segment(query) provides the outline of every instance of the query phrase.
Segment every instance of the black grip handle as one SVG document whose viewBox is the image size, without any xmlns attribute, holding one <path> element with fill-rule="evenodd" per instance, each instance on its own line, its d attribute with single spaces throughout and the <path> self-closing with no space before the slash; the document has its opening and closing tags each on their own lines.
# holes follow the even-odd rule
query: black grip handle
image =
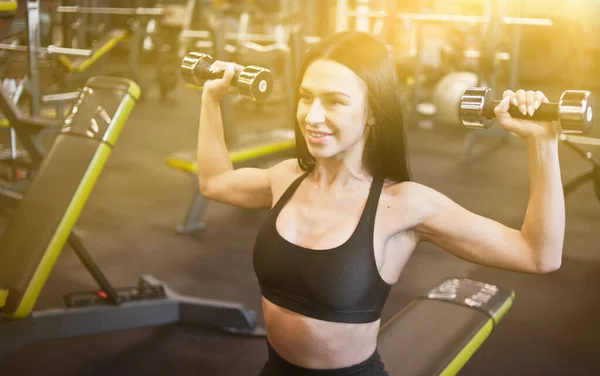
<svg viewBox="0 0 600 376">
<path fill-rule="evenodd" d="M 223 70 L 218 72 L 214 72 L 214 73 L 210 71 L 211 64 L 205 61 L 199 61 L 194 70 L 200 79 L 205 80 L 210 80 L 219 79 L 223 78 L 225 71 Z M 236 71 L 233 76 L 231 80 L 231 85 L 235 87 L 238 84 L 240 75 L 239 76 L 239 72 Z"/>
<path fill-rule="evenodd" d="M 511 104 L 510 105 L 508 113 L 514 118 L 541 121 L 557 121 L 559 118 L 559 103 L 542 103 L 539 108 L 535 111 L 533 116 L 523 114 L 518 107 Z M 484 105 L 483 112 L 483 116 L 488 119 L 493 119 L 495 116 L 494 109 L 502 102 L 499 100 L 494 100 L 492 101 L 487 101 Z"/>
<path fill-rule="evenodd" d="M 221 71 L 213 73 L 208 70 L 202 76 L 203 79 L 210 80 L 219 79 L 223 78 L 225 71 Z M 239 72 L 236 71 L 233 76 L 231 80 L 231 85 L 235 87 L 239 81 L 239 76 L 240 78 Z"/>
</svg>

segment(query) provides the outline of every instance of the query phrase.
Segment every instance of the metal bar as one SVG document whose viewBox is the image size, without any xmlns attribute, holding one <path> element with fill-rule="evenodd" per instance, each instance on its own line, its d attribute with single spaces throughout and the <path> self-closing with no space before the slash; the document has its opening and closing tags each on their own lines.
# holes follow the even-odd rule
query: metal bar
<svg viewBox="0 0 600 376">
<path fill-rule="evenodd" d="M 56 54 L 70 56 L 88 57 L 92 55 L 92 50 L 88 49 L 84 49 L 70 48 L 61 47 L 50 45 L 46 48 L 42 48 L 46 53 L 51 54 Z"/>
<path fill-rule="evenodd" d="M 560 139 L 564 141 L 567 141 L 574 144 L 589 145 L 596 146 L 600 146 L 600 139 L 598 138 L 587 137 L 581 136 L 575 136 L 562 134 L 561 136 L 560 134 Z"/>
<path fill-rule="evenodd" d="M 13 162 L 17 160 L 17 135 L 13 125 L 9 124 L 10 128 L 10 140 L 11 146 L 10 144 L 11 150 L 11 158 Z M 17 171 L 12 171 L 15 172 Z"/>
<path fill-rule="evenodd" d="M 18 84 L 12 96 L 13 102 L 18 105 L 19 102 L 24 90 L 26 85 L 28 85 L 28 81 L 27 78 L 23 78 Z M 17 160 L 17 134 L 14 128 L 15 124 L 10 126 L 11 150 L 11 155 L 13 162 Z M 16 177 L 16 169 L 13 169 L 14 177 Z"/>
<path fill-rule="evenodd" d="M 349 11 L 348 4 L 348 0 L 337 0 L 336 13 L 336 32 L 348 30 L 348 15 Z"/>
<path fill-rule="evenodd" d="M 28 40 L 29 46 L 28 50 L 29 54 L 28 58 L 29 68 L 29 77 L 31 101 L 31 114 L 36 116 L 40 114 L 40 88 L 38 68 L 38 50 L 40 47 L 41 42 L 40 27 L 40 0 L 27 1 L 27 18 Z"/>
<path fill-rule="evenodd" d="M 209 31 L 205 30 L 182 30 L 180 34 L 180 38 L 206 38 L 206 39 L 210 38 L 211 34 Z"/>
<path fill-rule="evenodd" d="M 224 137 L 227 145 L 231 146 L 235 144 L 238 134 L 234 125 L 235 120 L 232 100 L 229 95 L 221 100 L 221 108 Z M 225 27 L 225 17 L 219 12 L 214 34 L 214 42 L 215 60 L 228 61 L 228 54 L 226 48 Z"/>
<path fill-rule="evenodd" d="M 244 48 L 254 51 L 258 52 L 267 53 L 275 51 L 281 51 L 286 52 L 290 51 L 289 45 L 285 43 L 276 43 L 270 44 L 265 46 L 251 42 L 244 42 L 243 44 Z"/>
<path fill-rule="evenodd" d="M 315 36 L 304 36 L 303 39 L 304 42 L 310 44 L 314 44 L 319 42 L 323 39 L 321 37 Z"/>
<path fill-rule="evenodd" d="M 520 75 L 519 74 L 520 47 L 521 31 L 521 25 L 517 25 L 513 30 L 512 41 L 511 62 L 511 66 L 509 76 L 509 84 L 511 88 L 516 89 L 519 84 Z"/>
<path fill-rule="evenodd" d="M 515 17 L 504 17 L 505 24 L 510 25 L 516 25 L 539 26 L 552 26 L 553 24 L 552 20 L 548 19 L 529 18 Z"/>
<path fill-rule="evenodd" d="M 273 34 L 263 34 L 249 33 L 245 34 L 241 33 L 226 33 L 226 40 L 229 42 L 245 41 L 256 42 L 278 42 L 277 37 Z M 211 38 L 211 32 L 207 30 L 183 30 L 180 34 L 180 38 L 188 38 L 207 39 Z M 321 39 L 321 37 L 315 36 L 304 36 L 303 38 L 306 43 L 313 44 L 319 42 Z"/>
<path fill-rule="evenodd" d="M 404 13 L 399 13 L 397 17 L 406 21 L 431 22 L 435 23 L 440 22 L 468 23 L 475 24 L 487 23 L 488 21 L 487 17 L 475 16 L 463 16 L 459 15 L 437 14 Z M 536 18 L 510 17 L 503 17 L 504 23 L 508 25 L 546 26 L 552 26 L 553 24 L 552 20 L 548 19 Z"/>
<path fill-rule="evenodd" d="M 386 18 L 388 13 L 384 10 L 375 11 L 373 10 L 366 10 L 358 9 L 360 10 L 350 11 L 348 13 L 348 17 L 367 18 Z"/>
<path fill-rule="evenodd" d="M 119 305 L 121 300 L 115 288 L 110 283 L 104 274 L 93 260 L 90 255 L 84 247 L 79 238 L 71 231 L 67 240 L 69 245 L 73 250 L 84 266 L 88 271 L 93 279 L 94 279 L 101 289 L 107 296 L 106 300 L 112 304 Z"/>
<path fill-rule="evenodd" d="M 91 7 L 69 6 L 60 6 L 55 9 L 59 13 L 93 14 L 118 15 L 140 15 L 157 16 L 161 16 L 165 14 L 165 8 L 144 8 L 140 7 L 136 8 L 121 8 L 99 7 Z"/>
<path fill-rule="evenodd" d="M 200 7 L 200 4 L 195 0 L 187 0 L 186 8 L 183 22 L 182 23 L 183 29 L 189 29 L 194 26 L 192 26 L 195 14 L 195 11 L 197 11 L 196 6 Z"/>
<path fill-rule="evenodd" d="M 41 101 L 46 104 L 52 104 L 66 102 L 70 102 L 74 101 L 78 99 L 80 94 L 79 92 L 70 92 L 66 93 L 52 94 L 42 96 Z"/>
<path fill-rule="evenodd" d="M 128 61 L 129 70 L 132 77 L 134 81 L 138 83 L 142 88 L 142 93 L 148 88 L 145 83 L 141 76 L 140 57 L 142 53 L 143 44 L 143 40 L 145 32 L 139 20 L 133 19 L 131 22 L 132 31 L 130 43 L 130 51 Z"/>
<path fill-rule="evenodd" d="M 5 50 L 17 51 L 22 52 L 26 52 L 30 49 L 28 48 L 30 47 L 21 45 L 5 44 L 0 44 L 0 49 Z"/>
<path fill-rule="evenodd" d="M 481 54 L 481 52 L 476 50 L 465 50 L 464 53 L 464 57 L 469 58 L 480 58 Z M 496 57 L 497 59 L 502 60 L 508 61 L 511 58 L 509 53 L 503 52 L 497 52 Z"/>
<path fill-rule="evenodd" d="M 39 53 L 54 54 L 70 56 L 88 57 L 92 55 L 92 51 L 88 49 L 82 49 L 59 47 L 51 45 L 47 47 L 39 47 L 33 49 Z M 31 50 L 28 46 L 22 45 L 0 44 L 0 50 L 7 50 L 19 52 L 27 52 Z"/>
</svg>

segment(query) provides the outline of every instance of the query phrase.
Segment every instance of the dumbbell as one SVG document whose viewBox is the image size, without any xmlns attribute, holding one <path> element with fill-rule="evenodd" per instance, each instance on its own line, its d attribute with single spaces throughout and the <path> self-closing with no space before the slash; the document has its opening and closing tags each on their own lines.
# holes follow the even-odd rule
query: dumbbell
<svg viewBox="0 0 600 376">
<path fill-rule="evenodd" d="M 511 104 L 508 113 L 515 118 L 542 121 L 558 121 L 562 134 L 584 134 L 589 132 L 593 125 L 593 112 L 594 102 L 592 94 L 588 91 L 568 90 L 562 94 L 558 103 L 542 103 L 532 116 L 522 114 L 517 107 Z M 494 108 L 501 102 L 494 99 L 494 91 L 489 88 L 480 88 L 476 87 L 467 89 L 461 97 L 459 112 L 464 126 L 471 129 L 487 129 L 491 126 L 495 117 Z"/>
<path fill-rule="evenodd" d="M 256 66 L 246 66 L 242 72 L 236 72 L 230 83 L 242 97 L 255 101 L 263 101 L 271 94 L 273 83 L 273 79 L 269 69 Z M 201 86 L 208 80 L 223 78 L 224 71 L 214 73 L 210 72 L 210 68 L 214 61 L 210 55 L 197 52 L 190 52 L 184 58 L 181 65 L 181 73 L 184 81 L 192 85 Z"/>
</svg>

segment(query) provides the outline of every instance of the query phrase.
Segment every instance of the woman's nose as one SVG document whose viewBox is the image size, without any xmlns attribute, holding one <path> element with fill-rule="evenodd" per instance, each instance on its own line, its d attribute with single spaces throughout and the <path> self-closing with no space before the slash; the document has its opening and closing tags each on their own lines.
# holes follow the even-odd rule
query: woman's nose
<svg viewBox="0 0 600 376">
<path fill-rule="evenodd" d="M 305 122 L 306 122 L 310 124 L 315 124 L 324 123 L 325 121 L 325 113 L 323 108 L 320 104 L 319 101 L 313 101 L 309 110 L 307 114 L 306 113 Z"/>
</svg>

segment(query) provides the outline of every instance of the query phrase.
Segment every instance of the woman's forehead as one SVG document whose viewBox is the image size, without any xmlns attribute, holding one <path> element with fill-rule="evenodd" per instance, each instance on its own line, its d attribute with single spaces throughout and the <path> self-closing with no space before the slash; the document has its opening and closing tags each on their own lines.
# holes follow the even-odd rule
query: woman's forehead
<svg viewBox="0 0 600 376">
<path fill-rule="evenodd" d="M 331 60 L 324 60 L 320 59 L 313 62 L 309 65 L 304 75 L 301 87 L 312 92 L 333 92 L 338 91 L 350 93 L 362 92 L 366 92 L 366 85 L 363 80 L 347 67 L 341 64 Z"/>
</svg>

